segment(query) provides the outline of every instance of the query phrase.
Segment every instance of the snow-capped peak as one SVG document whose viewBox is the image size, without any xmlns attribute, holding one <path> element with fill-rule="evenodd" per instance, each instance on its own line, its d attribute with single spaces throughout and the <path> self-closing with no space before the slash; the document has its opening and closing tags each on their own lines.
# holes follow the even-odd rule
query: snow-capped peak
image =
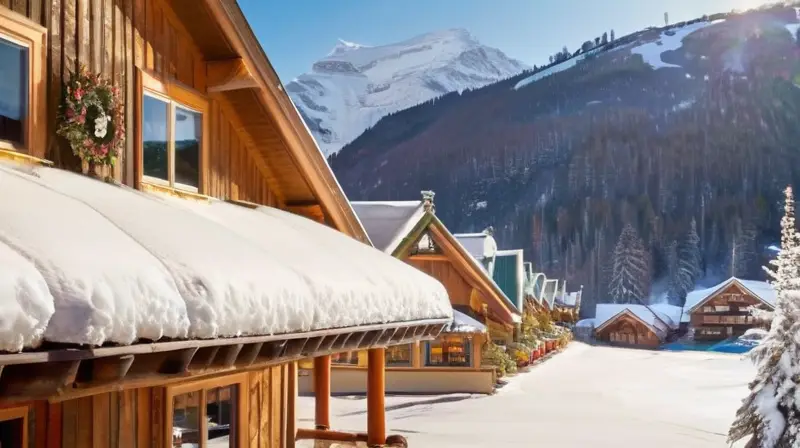
<svg viewBox="0 0 800 448">
<path fill-rule="evenodd" d="M 528 67 L 519 61 L 509 58 L 499 50 L 482 45 L 465 29 L 455 28 L 426 33 L 397 43 L 375 46 L 368 46 L 340 40 L 329 54 L 313 64 L 312 72 L 301 75 L 285 86 L 326 156 L 336 152 L 386 115 L 415 105 L 450 92 L 474 89 L 517 74 Z"/>
<path fill-rule="evenodd" d="M 337 43 L 327 56 L 331 57 L 345 53 L 349 51 L 356 50 L 367 47 L 368 46 L 356 43 L 347 41 L 339 38 Z"/>
</svg>

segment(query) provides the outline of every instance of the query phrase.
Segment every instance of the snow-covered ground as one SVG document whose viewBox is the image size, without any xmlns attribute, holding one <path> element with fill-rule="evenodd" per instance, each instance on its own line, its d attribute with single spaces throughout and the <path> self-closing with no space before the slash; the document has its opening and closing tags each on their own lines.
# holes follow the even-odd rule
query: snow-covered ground
<svg viewBox="0 0 800 448">
<path fill-rule="evenodd" d="M 724 447 L 728 428 L 755 372 L 750 362 L 738 355 L 701 352 L 662 352 L 590 346 L 574 341 L 564 352 L 519 375 L 493 396 L 459 394 L 443 396 L 391 396 L 386 399 L 388 433 L 404 435 L 412 448 L 445 447 L 486 447 L 525 446 L 569 448 L 603 447 L 660 448 Z M 362 397 L 332 398 L 332 424 L 335 430 L 366 431 L 366 400 Z M 299 427 L 313 428 L 314 397 L 299 397 Z"/>
</svg>

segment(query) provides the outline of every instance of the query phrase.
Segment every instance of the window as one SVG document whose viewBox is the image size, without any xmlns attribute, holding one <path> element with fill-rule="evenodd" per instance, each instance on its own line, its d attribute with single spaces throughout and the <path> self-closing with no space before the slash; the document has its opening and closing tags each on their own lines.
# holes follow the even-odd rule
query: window
<svg viewBox="0 0 800 448">
<path fill-rule="evenodd" d="M 203 146 L 205 141 L 205 125 L 204 115 L 207 108 L 207 100 L 199 94 L 173 83 L 162 83 L 149 75 L 140 71 L 142 97 L 141 108 L 141 169 L 142 180 L 149 183 L 196 192 L 201 191 Z"/>
<path fill-rule="evenodd" d="M 0 448 L 13 447 L 28 447 L 28 407 L 19 407 L 15 408 L 0 409 Z"/>
<path fill-rule="evenodd" d="M 730 307 L 727 305 L 716 305 L 715 308 L 717 312 L 728 312 L 730 311 Z"/>
<path fill-rule="evenodd" d="M 238 446 L 238 439 L 245 436 L 239 433 L 239 429 L 244 427 L 242 423 L 246 417 L 240 406 L 240 395 L 244 390 L 245 374 L 192 383 L 168 388 L 169 422 L 171 429 L 168 433 L 170 438 L 170 446 L 174 448 L 233 448 Z"/>
<path fill-rule="evenodd" d="M 42 45 L 46 30 L 38 25 L 4 8 L 0 8 L 0 149 L 20 151 L 41 157 L 44 153 L 45 132 L 34 132 L 35 128 L 40 130 L 46 124 L 46 110 L 44 86 L 45 64 L 45 53 Z"/>
<path fill-rule="evenodd" d="M 412 362 L 412 356 L 413 344 L 406 344 L 404 345 L 387 347 L 385 351 L 386 366 L 411 366 Z"/>
<path fill-rule="evenodd" d="M 426 366 L 454 366 L 469 367 L 471 364 L 471 345 L 469 340 L 460 336 L 443 336 L 438 339 L 427 344 Z"/>
<path fill-rule="evenodd" d="M 334 364 L 358 365 L 358 353 L 359 352 L 355 351 L 348 352 L 338 353 L 331 355 L 331 362 Z"/>
</svg>

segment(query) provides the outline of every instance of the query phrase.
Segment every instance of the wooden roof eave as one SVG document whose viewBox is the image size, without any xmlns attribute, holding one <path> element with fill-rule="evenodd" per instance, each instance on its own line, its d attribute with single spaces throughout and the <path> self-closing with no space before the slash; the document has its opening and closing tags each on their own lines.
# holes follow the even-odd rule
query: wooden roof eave
<svg viewBox="0 0 800 448">
<path fill-rule="evenodd" d="M 406 322 L 400 322 L 275 335 L 217 339 L 172 341 L 97 348 L 67 348 L 12 354 L 0 354 L 0 402 L 25 401 L 43 399 L 57 401 L 109 391 L 157 385 L 194 378 L 216 375 L 232 371 L 257 369 L 305 358 L 346 351 L 411 343 L 415 341 L 435 339 L 449 323 L 449 319 L 432 319 Z"/>
<path fill-rule="evenodd" d="M 218 21 L 223 32 L 252 74 L 258 86 L 258 95 L 268 110 L 272 112 L 274 121 L 285 142 L 291 156 L 300 170 L 305 176 L 316 197 L 336 228 L 346 234 L 364 243 L 372 245 L 368 235 L 358 219 L 304 122 L 286 93 L 275 71 L 257 40 L 237 3 L 229 0 L 205 0 L 206 5 Z"/>
</svg>

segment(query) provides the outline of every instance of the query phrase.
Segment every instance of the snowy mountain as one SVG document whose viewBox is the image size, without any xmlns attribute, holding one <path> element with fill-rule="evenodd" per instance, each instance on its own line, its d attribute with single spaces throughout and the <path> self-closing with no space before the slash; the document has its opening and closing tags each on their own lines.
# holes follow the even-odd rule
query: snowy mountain
<svg viewBox="0 0 800 448">
<path fill-rule="evenodd" d="M 313 64 L 312 72 L 301 75 L 285 86 L 326 156 L 335 152 L 378 122 L 380 118 L 450 92 L 477 88 L 517 74 L 527 68 L 524 64 L 508 57 L 499 50 L 482 45 L 464 29 L 451 29 L 421 35 L 399 43 L 372 47 L 341 40 L 327 56 Z"/>
</svg>

